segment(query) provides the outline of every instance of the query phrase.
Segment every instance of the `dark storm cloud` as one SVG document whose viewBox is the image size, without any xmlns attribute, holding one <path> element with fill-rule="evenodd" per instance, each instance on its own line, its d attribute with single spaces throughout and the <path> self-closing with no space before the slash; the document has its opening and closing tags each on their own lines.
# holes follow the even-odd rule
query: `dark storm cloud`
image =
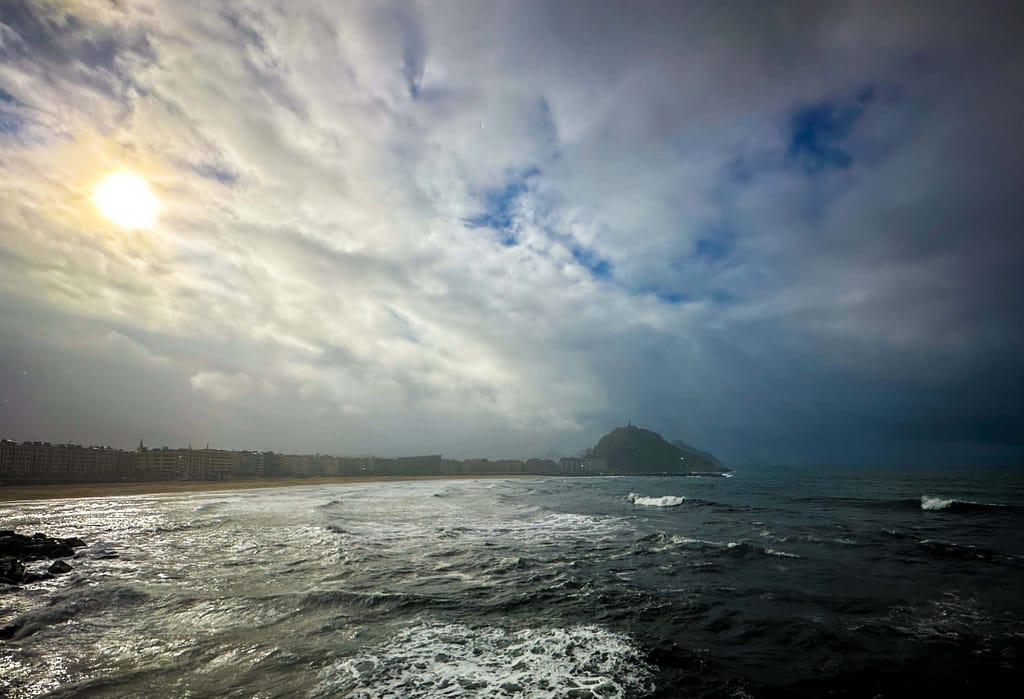
<svg viewBox="0 0 1024 699">
<path fill-rule="evenodd" d="M 916 416 L 886 424 L 890 434 L 898 439 L 918 441 L 922 443 L 947 445 L 961 443 L 1003 446 L 1024 446 L 1024 415 L 980 409 L 976 411 L 956 411 L 953 415 L 941 410 L 938 414 Z"/>
</svg>

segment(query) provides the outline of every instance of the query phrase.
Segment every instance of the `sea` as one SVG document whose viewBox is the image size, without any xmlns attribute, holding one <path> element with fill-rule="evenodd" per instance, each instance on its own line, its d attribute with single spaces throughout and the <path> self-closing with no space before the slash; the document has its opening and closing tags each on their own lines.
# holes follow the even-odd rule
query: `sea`
<svg viewBox="0 0 1024 699">
<path fill-rule="evenodd" d="M 82 538 L 88 543 L 71 562 L 75 571 L 45 582 L 0 588 L 0 695 L 7 697 L 878 697 L 1016 694 L 1024 668 L 1024 469 L 913 470 L 749 468 L 724 477 L 547 477 L 354 483 L 279 488 L 0 503 L 0 528 Z"/>
</svg>

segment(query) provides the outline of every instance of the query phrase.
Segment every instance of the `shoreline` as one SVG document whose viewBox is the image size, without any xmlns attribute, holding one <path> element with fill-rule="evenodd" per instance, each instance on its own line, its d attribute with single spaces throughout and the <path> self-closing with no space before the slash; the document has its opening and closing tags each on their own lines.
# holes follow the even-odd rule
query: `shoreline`
<svg viewBox="0 0 1024 699">
<path fill-rule="evenodd" d="M 476 475 L 453 474 L 449 475 L 397 476 L 351 476 L 296 478 L 268 478 L 244 480 L 206 481 L 157 481 L 15 485 L 0 485 L 0 502 L 12 502 L 34 500 L 66 499 L 157 494 L 166 494 L 257 489 L 338 484 L 413 481 L 497 479 L 524 477 L 528 474 L 512 474 Z"/>
</svg>

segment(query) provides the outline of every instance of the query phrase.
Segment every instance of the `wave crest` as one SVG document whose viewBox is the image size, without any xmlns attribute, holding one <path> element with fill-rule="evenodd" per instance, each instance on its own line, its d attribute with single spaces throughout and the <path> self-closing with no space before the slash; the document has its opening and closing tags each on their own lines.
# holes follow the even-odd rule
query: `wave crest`
<svg viewBox="0 0 1024 699">
<path fill-rule="evenodd" d="M 924 494 L 920 499 L 920 506 L 923 511 L 937 511 L 942 510 L 961 513 L 988 512 L 1020 513 L 1024 508 L 1014 505 L 971 501 L 928 496 Z"/>
<path fill-rule="evenodd" d="M 649 497 L 641 496 L 631 492 L 626 498 L 627 501 L 635 505 L 659 507 L 674 507 L 683 504 L 687 499 L 683 496 L 673 496 L 669 495 L 657 497 Z"/>
<path fill-rule="evenodd" d="M 950 508 L 957 501 L 954 499 L 945 499 L 937 497 L 931 497 L 923 494 L 920 499 L 922 510 L 941 510 Z"/>
</svg>

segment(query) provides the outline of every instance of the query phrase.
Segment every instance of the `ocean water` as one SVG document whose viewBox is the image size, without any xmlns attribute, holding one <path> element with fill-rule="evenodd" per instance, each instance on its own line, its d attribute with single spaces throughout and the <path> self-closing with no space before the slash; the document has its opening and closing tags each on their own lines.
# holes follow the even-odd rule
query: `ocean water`
<svg viewBox="0 0 1024 699">
<path fill-rule="evenodd" d="M 882 472 L 751 469 L 727 478 L 534 478 L 373 483 L 190 494 L 0 503 L 0 527 L 86 539 L 67 576 L 19 588 L 0 588 L 0 696 L 468 697 L 893 696 L 974 692 L 984 695 L 1018 687 L 1024 663 L 1024 470 Z"/>
</svg>

